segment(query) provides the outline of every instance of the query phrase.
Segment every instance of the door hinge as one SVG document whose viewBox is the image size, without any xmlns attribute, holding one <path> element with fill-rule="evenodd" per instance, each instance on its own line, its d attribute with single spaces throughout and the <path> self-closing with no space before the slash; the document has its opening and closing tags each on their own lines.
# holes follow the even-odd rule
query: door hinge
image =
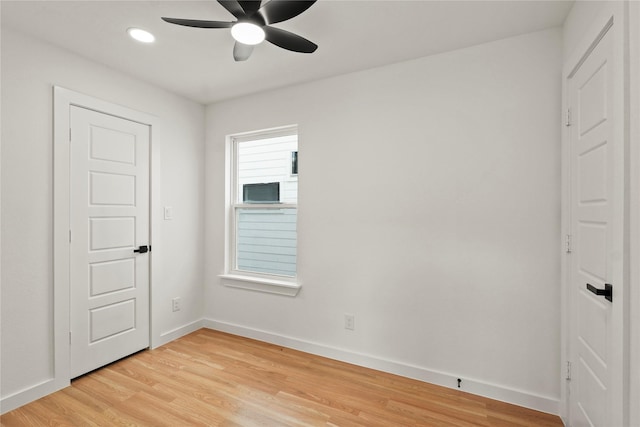
<svg viewBox="0 0 640 427">
<path fill-rule="evenodd" d="M 73 343 L 72 342 L 72 334 L 70 330 L 69 335 L 69 344 Z"/>
<path fill-rule="evenodd" d="M 69 128 L 69 142 L 71 142 L 72 138 L 72 130 L 73 129 Z"/>
<path fill-rule="evenodd" d="M 565 120 L 565 126 L 569 127 L 570 126 L 572 125 L 571 118 L 571 110 L 569 107 L 566 111 Z"/>
<path fill-rule="evenodd" d="M 566 380 L 569 381 L 571 380 L 571 362 L 569 361 L 567 361 L 566 366 Z"/>
<path fill-rule="evenodd" d="M 72 240 L 72 233 L 70 229 L 69 231 L 69 240 L 70 244 Z"/>
<path fill-rule="evenodd" d="M 572 244 L 571 235 L 569 234 L 568 233 L 565 237 L 565 252 L 567 253 L 571 253 L 572 251 Z"/>
</svg>

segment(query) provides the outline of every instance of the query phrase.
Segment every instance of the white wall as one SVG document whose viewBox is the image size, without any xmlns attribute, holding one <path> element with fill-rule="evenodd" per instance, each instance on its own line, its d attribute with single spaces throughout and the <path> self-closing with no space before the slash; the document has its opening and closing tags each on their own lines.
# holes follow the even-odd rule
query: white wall
<svg viewBox="0 0 640 427">
<path fill-rule="evenodd" d="M 166 341 L 198 324 L 203 312 L 202 294 L 203 272 L 203 197 L 204 107 L 200 105 L 65 51 L 25 37 L 4 27 L 1 38 L 2 106 L 2 189 L 2 267 L 1 356 L 2 370 L 0 387 L 3 400 L 51 379 L 53 358 L 53 326 L 52 322 L 53 260 L 53 187 L 52 86 L 57 85 L 157 116 L 161 124 L 154 138 L 153 152 L 160 156 L 159 169 L 154 171 L 154 191 L 161 199 L 153 201 L 154 243 L 152 260 L 154 264 L 153 299 L 156 303 L 152 308 L 157 342 Z M 162 205 L 173 205 L 174 221 L 163 221 Z M 171 312 L 171 297 L 182 297 L 182 312 Z"/>
<path fill-rule="evenodd" d="M 206 184 L 206 315 L 211 326 L 453 386 L 460 376 L 465 390 L 557 413 L 560 390 L 560 264 L 560 113 L 562 33 L 558 28 L 434 56 L 214 104 L 207 107 Z M 291 124 L 299 125 L 299 277 L 303 290 L 294 298 L 224 287 L 218 277 L 224 270 L 225 135 Z M 343 329 L 344 313 L 356 314 L 355 332 Z"/>
</svg>

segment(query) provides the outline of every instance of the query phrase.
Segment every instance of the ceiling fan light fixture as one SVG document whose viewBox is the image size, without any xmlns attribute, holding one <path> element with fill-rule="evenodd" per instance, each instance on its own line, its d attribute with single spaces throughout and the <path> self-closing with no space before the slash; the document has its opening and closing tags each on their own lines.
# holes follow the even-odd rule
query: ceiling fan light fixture
<svg viewBox="0 0 640 427">
<path fill-rule="evenodd" d="M 235 42 L 233 52 L 234 61 L 246 61 L 251 55 L 253 51 L 253 46 L 259 44 L 265 40 L 276 46 L 289 51 L 303 53 L 314 53 L 319 46 L 299 35 L 270 25 L 291 19 L 301 14 L 318 0 L 265 0 L 264 5 L 262 0 L 217 0 L 219 4 L 235 17 L 237 21 L 217 21 L 162 17 L 161 19 L 168 23 L 187 27 L 204 28 L 216 28 L 229 29 Z"/>
<path fill-rule="evenodd" d="M 231 33 L 234 39 L 238 42 L 247 45 L 256 45 L 260 43 L 265 40 L 265 33 L 263 29 L 259 26 L 255 24 L 248 22 L 237 22 L 231 29 Z"/>
<path fill-rule="evenodd" d="M 134 39 L 141 42 L 146 43 L 151 43 L 155 41 L 155 36 L 149 32 L 140 28 L 136 28 L 132 27 L 127 30 L 127 33 Z"/>
</svg>

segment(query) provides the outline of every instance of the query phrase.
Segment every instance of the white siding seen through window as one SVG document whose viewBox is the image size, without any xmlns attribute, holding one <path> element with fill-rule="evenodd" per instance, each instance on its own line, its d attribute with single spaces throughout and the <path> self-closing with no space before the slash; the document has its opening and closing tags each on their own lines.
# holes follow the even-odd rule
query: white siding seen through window
<svg viewBox="0 0 640 427">
<path fill-rule="evenodd" d="M 297 135 L 293 129 L 285 134 L 280 133 L 275 135 L 259 134 L 233 139 L 235 191 L 232 207 L 233 222 L 231 231 L 233 235 L 231 251 L 234 263 L 232 268 L 235 272 L 290 277 L 295 277 L 297 272 L 297 207 L 298 175 L 292 173 L 292 163 L 293 153 L 298 151 Z"/>
</svg>

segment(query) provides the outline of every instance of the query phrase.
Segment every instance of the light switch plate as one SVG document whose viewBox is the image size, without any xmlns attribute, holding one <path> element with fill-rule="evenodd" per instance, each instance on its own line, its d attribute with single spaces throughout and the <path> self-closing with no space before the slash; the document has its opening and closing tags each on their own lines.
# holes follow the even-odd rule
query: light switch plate
<svg viewBox="0 0 640 427">
<path fill-rule="evenodd" d="M 167 220 L 172 220 L 173 218 L 173 208 L 170 206 L 165 206 L 164 209 L 164 219 Z"/>
</svg>

